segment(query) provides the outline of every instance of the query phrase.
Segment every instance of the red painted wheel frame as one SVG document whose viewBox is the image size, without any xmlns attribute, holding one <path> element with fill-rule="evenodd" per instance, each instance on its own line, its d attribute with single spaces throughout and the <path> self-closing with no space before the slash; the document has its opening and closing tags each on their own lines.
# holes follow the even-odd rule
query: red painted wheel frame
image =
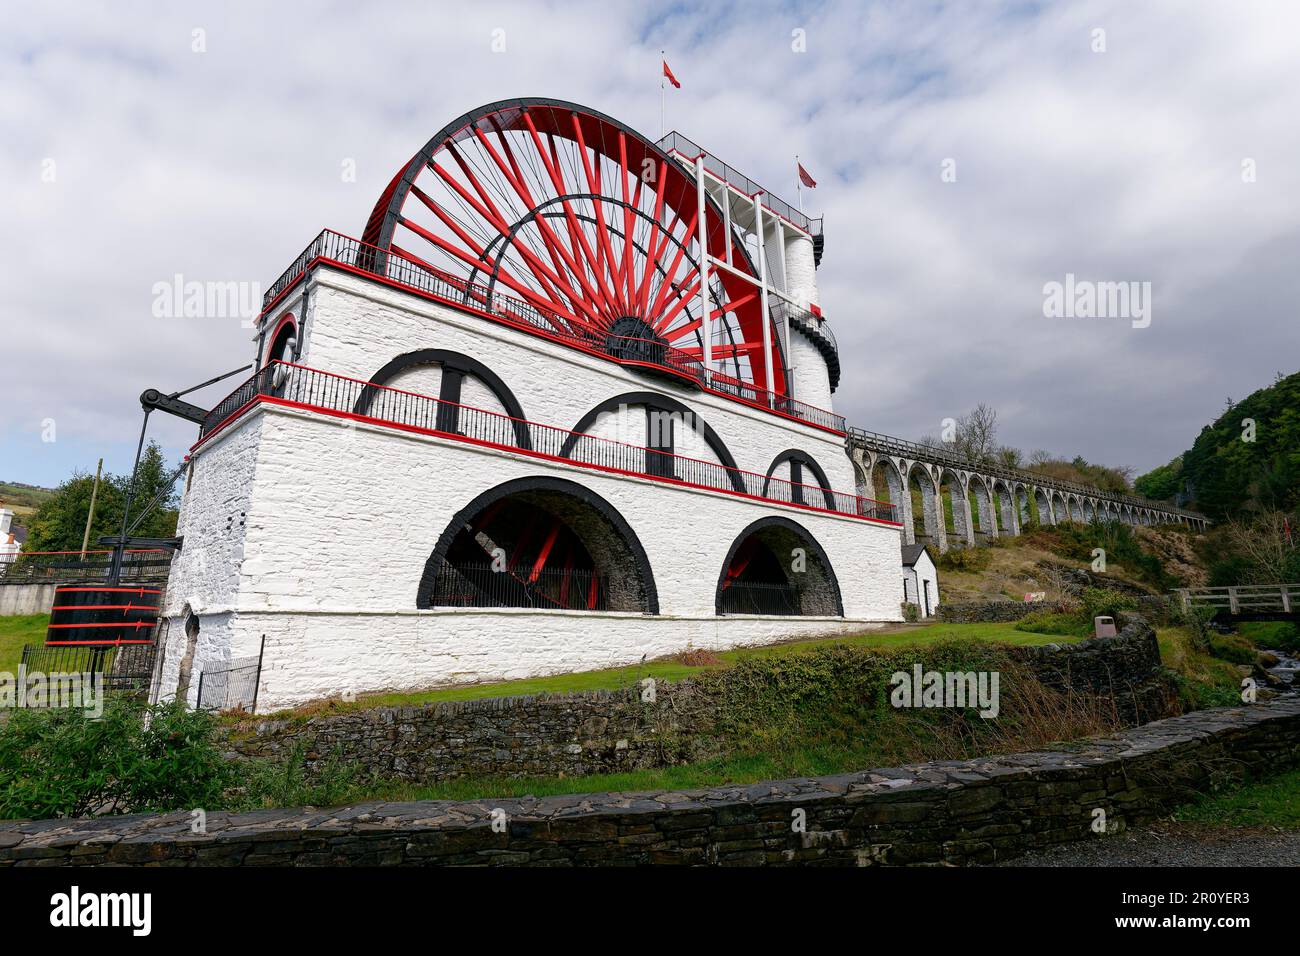
<svg viewBox="0 0 1300 956">
<path fill-rule="evenodd" d="M 694 177 L 655 145 L 616 120 L 575 104 L 543 99 L 503 101 L 469 112 L 442 130 L 393 178 L 372 212 L 362 240 L 428 268 L 464 277 L 475 303 L 509 312 L 511 302 L 523 302 L 566 336 L 577 336 L 605 349 L 615 340 L 647 339 L 697 359 L 703 355 L 703 324 L 700 308 L 701 266 L 697 188 Z M 709 272 L 714 370 L 784 396 L 787 392 L 777 330 L 769 317 L 775 383 L 766 381 L 762 350 L 764 318 L 756 285 L 716 267 Z M 725 220 L 719 207 L 707 196 L 704 229 L 712 256 L 725 254 Z M 746 276 L 757 275 L 742 242 L 733 236 L 731 266 Z"/>
</svg>

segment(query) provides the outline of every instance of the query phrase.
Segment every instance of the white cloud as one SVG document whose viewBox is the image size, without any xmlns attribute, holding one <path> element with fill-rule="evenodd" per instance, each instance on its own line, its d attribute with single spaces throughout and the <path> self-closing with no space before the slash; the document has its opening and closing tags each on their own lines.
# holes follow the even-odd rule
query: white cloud
<svg viewBox="0 0 1300 956">
<path fill-rule="evenodd" d="M 1298 354 L 1296 253 L 1300 250 L 1300 138 L 1295 90 L 1300 89 L 1300 12 L 1290 3 L 850 4 L 621 5 L 604 3 L 316 6 L 130 4 L 34 7 L 8 23 L 0 47 L 0 181 L 6 185 L 0 259 L 4 399 L 0 403 L 0 477 L 51 481 L 106 449 L 117 468 L 127 467 L 138 421 L 134 398 L 145 386 L 184 387 L 251 359 L 248 332 L 233 320 L 153 319 L 151 286 L 172 277 L 270 283 L 322 226 L 356 234 L 391 173 L 437 129 L 472 106 L 520 94 L 572 98 L 620 118 L 653 137 L 659 133 L 658 52 L 664 49 L 684 89 L 669 91 L 668 122 L 778 193 L 793 193 L 792 156 L 798 151 L 821 184 L 804 202 L 826 213 L 827 252 L 820 276 L 823 304 L 839 336 L 845 373 L 836 407 L 865 428 L 914 437 L 981 400 L 1000 407 L 1005 441 L 1146 469 L 1183 450 L 1228 394 L 1240 399 Z M 1156 295 L 1153 326 L 1041 317 L 1041 286 L 1064 275 L 1152 281 Z M 193 438 L 181 422 L 158 423 L 173 455 Z M 59 421 L 59 447 L 38 444 L 39 420 Z M 1258 183 L 1241 183 L 1242 158 L 1258 162 Z M 938 164 L 956 159 L 958 182 L 941 183 Z M 1106 29 L 1107 53 L 1090 52 L 1092 28 Z M 808 53 L 790 51 L 790 30 L 805 29 Z M 206 29 L 207 53 L 191 52 L 192 29 Z M 341 182 L 340 162 L 355 159 L 359 181 Z M 57 162 L 57 182 L 40 182 L 44 159 Z M 506 53 L 490 50 L 495 28 L 505 30 Z"/>
</svg>

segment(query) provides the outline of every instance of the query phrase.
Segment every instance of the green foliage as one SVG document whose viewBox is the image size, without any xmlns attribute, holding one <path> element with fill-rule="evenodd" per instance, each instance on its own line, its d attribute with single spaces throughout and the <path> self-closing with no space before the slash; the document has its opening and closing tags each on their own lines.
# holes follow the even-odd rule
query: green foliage
<svg viewBox="0 0 1300 956">
<path fill-rule="evenodd" d="M 1222 634 L 1211 631 L 1208 636 L 1208 646 L 1209 652 L 1213 657 L 1236 664 L 1254 664 L 1257 659 L 1257 652 L 1250 640 L 1239 635 L 1229 634 Z"/>
<path fill-rule="evenodd" d="M 80 550 L 94 484 L 94 474 L 76 474 L 47 497 L 27 522 L 29 532 L 25 550 L 30 552 Z M 118 476 L 106 473 L 100 483 L 90 537 L 90 547 L 95 550 L 99 536 L 119 534 L 131 475 Z M 132 521 L 163 487 L 170 474 L 158 445 L 151 441 L 141 456 L 138 484 L 132 506 Z M 134 534 L 147 537 L 168 537 L 175 534 L 177 515 L 174 493 L 161 503 L 136 530 Z"/>
<path fill-rule="evenodd" d="M 242 767 L 243 779 L 231 802 L 236 808 L 245 809 L 297 806 L 333 806 L 365 798 L 368 781 L 359 766 L 344 760 L 340 749 L 315 766 L 310 776 L 306 773 L 304 745 L 299 741 L 290 753 L 280 761 L 262 760 L 249 761 Z"/>
<path fill-rule="evenodd" d="M 1264 827 L 1300 831 L 1300 769 L 1293 769 L 1268 779 L 1251 781 L 1219 793 L 1203 795 L 1195 802 L 1179 809 L 1174 816 L 1177 820 L 1223 827 Z"/>
<path fill-rule="evenodd" d="M 54 490 L 17 482 L 6 482 L 0 481 L 0 500 L 6 507 L 14 509 L 35 509 L 53 494 Z"/>
<path fill-rule="evenodd" d="M 905 622 L 910 623 L 915 623 L 919 621 L 920 615 L 919 606 L 913 602 L 902 602 L 901 607 L 902 612 Z"/>
<path fill-rule="evenodd" d="M 1107 561 L 1122 565 L 1133 572 L 1138 579 L 1158 590 L 1165 591 L 1180 585 L 1179 579 L 1166 571 L 1162 559 L 1143 548 L 1133 528 L 1117 521 L 1097 521 L 1086 524 L 1071 523 L 1043 529 L 1037 533 L 1055 554 L 1082 562 L 1093 561 L 1093 549 L 1100 548 L 1106 552 Z"/>
<path fill-rule="evenodd" d="M 1170 617 L 1174 626 L 1185 629 L 1194 648 L 1202 652 L 1208 652 L 1211 631 L 1210 624 L 1216 613 L 1216 608 L 1203 605 L 1185 606 L 1181 600 L 1173 600 L 1170 604 Z"/>
<path fill-rule="evenodd" d="M 1138 494 L 1153 500 L 1162 501 L 1173 499 L 1182 488 L 1182 455 L 1167 464 L 1160 466 L 1134 480 L 1134 488 Z"/>
<path fill-rule="evenodd" d="M 1016 630 L 1034 633 L 1087 638 L 1093 636 L 1093 626 L 1091 621 L 1078 612 L 1067 612 L 1047 610 L 1039 610 L 1032 613 L 1014 624 Z"/>
<path fill-rule="evenodd" d="M 1242 702 L 1239 689 L 1235 686 L 1226 686 L 1216 683 L 1207 683 L 1195 680 L 1183 674 L 1170 671 L 1169 675 L 1173 681 L 1181 709 L 1185 712 L 1215 708 L 1239 706 Z"/>
<path fill-rule="evenodd" d="M 1300 629 L 1294 622 L 1284 621 L 1262 621 L 1260 622 L 1244 622 L 1238 625 L 1238 633 L 1259 649 L 1278 650 L 1293 654 L 1300 653 Z"/>
<path fill-rule="evenodd" d="M 959 572 L 978 573 L 987 569 L 991 560 L 991 555 L 988 549 L 980 547 L 972 548 L 954 548 L 941 555 L 936 562 L 938 570 Z"/>
<path fill-rule="evenodd" d="M 1198 507 L 1217 520 L 1249 510 L 1292 510 L 1300 504 L 1300 373 L 1295 373 L 1255 392 L 1242 401 L 1230 406 L 1213 424 L 1206 426 L 1183 457 L 1181 478 L 1186 481 Z M 1254 441 L 1243 440 L 1245 419 L 1255 420 Z"/>
<path fill-rule="evenodd" d="M 44 818 L 196 808 L 214 808 L 221 805 L 222 793 L 232 774 L 213 738 L 214 719 L 205 712 L 188 711 L 174 702 L 148 707 L 136 701 L 109 696 L 100 719 L 90 718 L 84 710 L 69 708 L 15 710 L 0 729 L 0 818 Z"/>
<path fill-rule="evenodd" d="M 1083 590 L 1080 598 L 1082 605 L 1081 612 L 1090 624 L 1099 616 L 1109 616 L 1116 619 L 1123 612 L 1135 610 L 1137 606 L 1136 600 L 1130 595 L 1110 589 L 1089 587 Z"/>
</svg>

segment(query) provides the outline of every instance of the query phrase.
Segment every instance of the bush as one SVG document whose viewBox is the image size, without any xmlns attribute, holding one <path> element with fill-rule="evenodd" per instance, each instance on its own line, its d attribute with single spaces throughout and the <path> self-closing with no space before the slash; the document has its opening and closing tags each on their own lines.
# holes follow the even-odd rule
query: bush
<svg viewBox="0 0 1300 956">
<path fill-rule="evenodd" d="M 975 547 L 977 548 L 954 548 L 943 554 L 938 558 L 936 565 L 939 570 L 957 572 L 978 573 L 987 569 L 991 559 L 991 554 L 987 548 Z"/>
<path fill-rule="evenodd" d="M 1282 621 L 1262 621 L 1260 622 L 1244 622 L 1238 625 L 1238 633 L 1249 641 L 1258 649 L 1280 650 L 1292 654 L 1300 653 L 1300 630 L 1295 623 Z"/>
<path fill-rule="evenodd" d="M 1114 590 L 1101 588 L 1084 588 L 1080 599 L 1082 604 L 1081 613 L 1086 617 L 1091 628 L 1094 619 L 1099 616 L 1109 616 L 1117 619 L 1122 612 L 1136 610 L 1137 601 L 1131 596 Z"/>
<path fill-rule="evenodd" d="M 901 605 L 902 614 L 905 622 L 912 623 L 919 621 L 920 613 L 918 604 L 910 602 L 903 602 Z"/>
<path fill-rule="evenodd" d="M 1092 636 L 1093 630 L 1091 621 L 1086 619 L 1078 612 L 1041 610 L 1033 612 L 1013 625 L 1014 629 L 1030 633 L 1082 637 Z"/>
<path fill-rule="evenodd" d="M 0 730 L 0 818 L 43 818 L 217 807 L 233 775 L 213 739 L 214 718 L 171 702 L 150 707 L 136 701 L 110 696 L 100 719 L 89 717 L 84 710 L 69 708 L 16 710 Z"/>
<path fill-rule="evenodd" d="M 1252 664 L 1256 662 L 1257 652 L 1253 644 L 1247 639 L 1239 635 L 1231 634 L 1219 634 L 1215 632 L 1208 632 L 1208 645 L 1209 653 L 1214 657 L 1236 664 Z"/>
</svg>

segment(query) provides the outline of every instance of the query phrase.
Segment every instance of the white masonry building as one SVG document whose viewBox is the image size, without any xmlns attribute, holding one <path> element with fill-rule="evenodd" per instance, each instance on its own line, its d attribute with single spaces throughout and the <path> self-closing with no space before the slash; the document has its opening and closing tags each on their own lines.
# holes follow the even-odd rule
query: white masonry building
<svg viewBox="0 0 1300 956">
<path fill-rule="evenodd" d="M 830 408 L 840 371 L 835 342 L 819 307 L 816 280 L 822 227 L 675 133 L 656 144 L 606 115 L 554 100 L 514 100 L 472 111 L 441 130 L 390 182 L 359 239 L 323 231 L 267 292 L 256 338 L 258 372 L 211 412 L 189 459 L 178 532 L 183 537 L 164 601 L 158 695 L 197 699 L 199 676 L 261 654 L 258 711 L 341 693 L 514 678 L 619 665 L 694 648 L 714 649 L 854 631 L 901 618 L 898 584 L 900 529 L 890 505 L 859 497 L 843 419 Z"/>
</svg>

